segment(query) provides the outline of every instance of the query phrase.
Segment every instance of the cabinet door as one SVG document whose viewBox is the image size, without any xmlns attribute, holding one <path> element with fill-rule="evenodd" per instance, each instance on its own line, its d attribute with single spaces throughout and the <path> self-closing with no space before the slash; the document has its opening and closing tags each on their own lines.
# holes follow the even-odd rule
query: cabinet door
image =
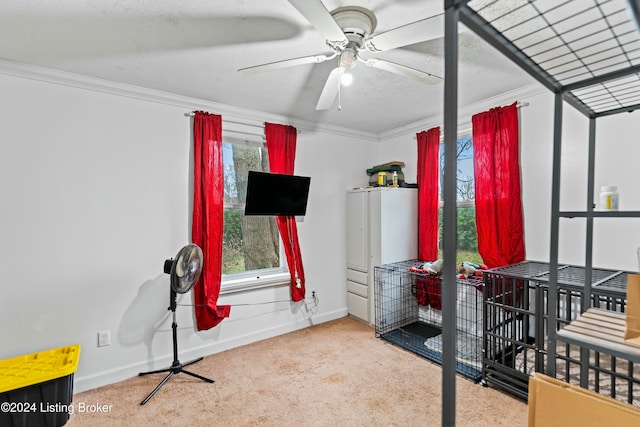
<svg viewBox="0 0 640 427">
<path fill-rule="evenodd" d="M 368 217 L 367 213 L 368 197 L 368 192 L 363 191 L 361 192 L 351 192 L 347 193 L 347 222 L 346 226 L 347 244 L 347 267 L 366 272 L 368 268 L 368 242 Z"/>
<path fill-rule="evenodd" d="M 408 260 L 417 258 L 418 237 L 417 202 L 417 190 L 405 189 L 391 189 L 381 193 L 382 199 L 380 205 L 380 254 L 379 263 L 384 264 Z"/>
</svg>

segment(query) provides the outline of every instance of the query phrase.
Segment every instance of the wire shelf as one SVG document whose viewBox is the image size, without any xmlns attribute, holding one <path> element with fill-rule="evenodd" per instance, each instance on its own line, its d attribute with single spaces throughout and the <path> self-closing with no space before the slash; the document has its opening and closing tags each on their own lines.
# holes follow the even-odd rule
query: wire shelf
<svg viewBox="0 0 640 427">
<path fill-rule="evenodd" d="M 514 278 L 527 279 L 531 279 L 536 278 L 549 272 L 549 264 L 547 263 L 531 261 L 524 261 L 524 262 L 488 270 L 490 271 Z"/>
<path fill-rule="evenodd" d="M 497 268 L 485 271 L 485 275 L 497 275 L 511 278 L 527 280 L 534 280 L 543 285 L 548 284 L 550 272 L 549 263 L 530 261 L 526 261 L 516 264 Z M 600 292 L 606 291 L 610 294 L 616 296 L 622 296 L 626 295 L 626 282 L 628 273 L 616 270 L 592 268 L 591 288 Z M 569 286 L 583 289 L 586 282 L 586 267 L 566 265 L 558 265 L 558 285 L 563 286 Z"/>
<path fill-rule="evenodd" d="M 470 0 L 468 5 L 479 25 L 491 26 L 491 34 L 501 34 L 496 39 L 531 69 L 535 75 L 557 89 L 569 88 L 567 96 L 588 115 L 597 115 L 613 111 L 637 108 L 640 104 L 640 39 L 634 20 L 627 8 L 625 0 L 541 0 L 537 1 L 521 0 L 502 1 L 494 0 Z"/>
</svg>

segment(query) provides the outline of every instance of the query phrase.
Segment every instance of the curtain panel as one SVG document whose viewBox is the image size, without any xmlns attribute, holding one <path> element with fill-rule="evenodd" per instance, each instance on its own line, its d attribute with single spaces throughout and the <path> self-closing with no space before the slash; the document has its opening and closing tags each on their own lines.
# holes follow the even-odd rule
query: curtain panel
<svg viewBox="0 0 640 427">
<path fill-rule="evenodd" d="M 230 305 L 218 306 L 217 302 L 219 297 L 222 271 L 222 247 L 224 212 L 224 185 L 222 150 L 222 124 L 221 116 L 196 110 L 193 122 L 194 154 L 194 189 L 192 223 L 192 242 L 202 249 L 204 258 L 202 274 L 193 289 L 197 330 L 207 330 L 217 325 L 230 314 Z"/>
<path fill-rule="evenodd" d="M 420 132 L 416 136 L 418 157 L 417 170 L 418 192 L 418 256 L 420 260 L 431 261 L 438 259 L 438 233 L 439 197 L 438 193 L 440 128 L 436 127 Z"/>
<path fill-rule="evenodd" d="M 265 131 L 266 143 L 270 166 L 270 173 L 293 175 L 296 151 L 297 132 L 296 127 L 278 124 L 265 123 Z M 296 221 L 294 216 L 276 216 L 276 220 L 285 251 L 288 266 L 291 277 L 290 288 L 292 301 L 296 302 L 305 299 L 305 277 L 298 237 Z"/>
<path fill-rule="evenodd" d="M 478 250 L 486 266 L 492 268 L 524 261 L 525 257 L 519 155 L 519 130 L 517 105 L 514 101 L 512 105 L 494 108 L 488 111 L 472 116 L 474 156 L 476 222 L 478 238 Z"/>
</svg>

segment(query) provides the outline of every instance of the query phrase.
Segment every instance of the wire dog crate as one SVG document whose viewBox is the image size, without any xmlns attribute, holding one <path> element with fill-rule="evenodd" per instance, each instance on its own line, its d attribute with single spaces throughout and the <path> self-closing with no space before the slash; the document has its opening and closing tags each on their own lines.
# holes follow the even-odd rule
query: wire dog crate
<svg viewBox="0 0 640 427">
<path fill-rule="evenodd" d="M 485 271 L 483 293 L 484 307 L 483 314 L 484 324 L 483 351 L 484 355 L 482 381 L 496 386 L 524 399 L 528 398 L 528 378 L 534 372 L 547 373 L 547 341 L 549 309 L 555 310 L 559 329 L 580 315 L 585 281 L 585 268 L 561 264 L 558 269 L 557 307 L 548 307 L 549 291 L 548 284 L 549 264 L 529 261 L 517 264 Z M 570 383 L 581 386 L 640 407 L 640 365 L 559 341 L 556 344 L 556 377 Z M 605 308 L 609 310 L 623 312 L 625 307 L 627 273 L 613 270 L 592 269 L 592 294 L 588 303 L 592 307 Z"/>
<path fill-rule="evenodd" d="M 442 363 L 442 322 L 440 292 L 441 280 L 439 276 L 409 271 L 411 267 L 420 268 L 424 262 L 417 260 L 410 260 L 374 267 L 374 292 L 376 316 L 375 326 L 376 336 L 437 363 Z M 457 324 L 456 347 L 456 371 L 467 378 L 476 381 L 481 379 L 482 369 L 482 278 L 457 279 Z"/>
</svg>

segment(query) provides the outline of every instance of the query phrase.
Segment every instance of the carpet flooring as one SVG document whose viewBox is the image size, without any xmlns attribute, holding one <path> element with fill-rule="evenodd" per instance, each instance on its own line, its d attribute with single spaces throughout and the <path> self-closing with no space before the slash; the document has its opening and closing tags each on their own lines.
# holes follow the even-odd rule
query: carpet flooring
<svg viewBox="0 0 640 427">
<path fill-rule="evenodd" d="M 102 405 L 103 412 L 74 412 L 67 423 L 69 427 L 88 426 L 326 426 L 436 426 L 441 424 L 441 366 L 375 337 L 374 329 L 350 317 L 346 317 L 208 356 L 187 368 L 192 372 L 216 380 L 211 384 L 182 373 L 173 376 L 145 406 L 139 404 L 166 375 L 156 374 L 134 378 L 74 395 L 73 406 Z M 490 387 L 485 387 L 461 377 L 456 378 L 456 426 L 525 426 L 527 422 L 527 406 L 525 402 Z"/>
</svg>

